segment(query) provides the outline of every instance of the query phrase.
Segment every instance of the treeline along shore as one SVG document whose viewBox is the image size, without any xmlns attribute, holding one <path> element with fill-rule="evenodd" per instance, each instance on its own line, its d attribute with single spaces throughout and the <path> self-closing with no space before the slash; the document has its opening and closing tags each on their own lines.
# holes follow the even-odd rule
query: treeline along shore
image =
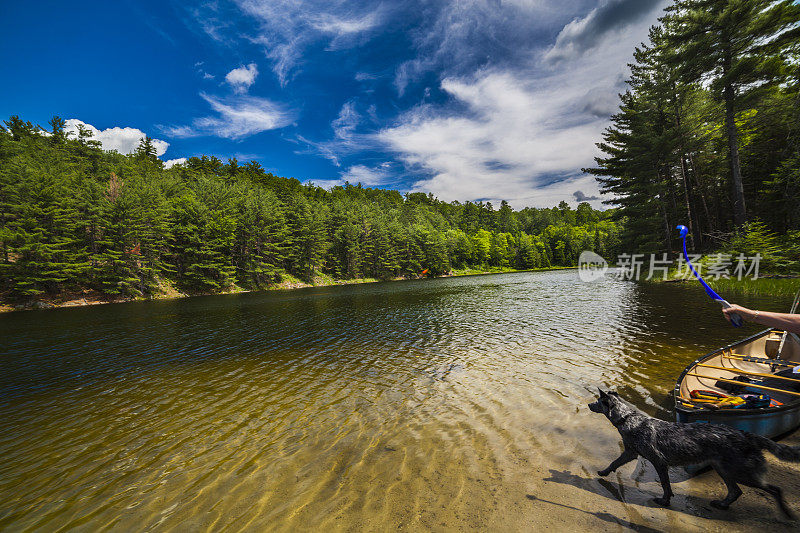
<svg viewBox="0 0 800 533">
<path fill-rule="evenodd" d="M 565 202 L 554 208 L 513 210 L 508 204 L 441 202 L 429 194 L 367 188 L 349 183 L 329 190 L 267 173 L 258 162 L 223 161 L 207 156 L 190 158 L 184 163 L 166 169 L 149 138 L 143 139 L 136 152 L 129 155 L 103 150 L 88 130 L 80 129 L 76 135 L 65 134 L 63 120 L 55 116 L 46 129 L 12 115 L 0 132 L 0 299 L 11 306 L 90 294 L 115 299 L 150 298 L 166 294 L 201 294 L 260 289 L 326 280 L 390 279 L 446 275 L 455 270 L 534 269 L 575 265 L 580 251 L 587 249 L 607 256 L 617 253 L 619 226 L 614 210 L 600 211 L 583 202 L 574 210 Z"/>
<path fill-rule="evenodd" d="M 497 208 L 488 202 L 443 202 L 428 194 L 366 188 L 354 183 L 326 189 L 268 173 L 258 162 L 201 156 L 166 169 L 149 137 L 130 156 L 103 150 L 87 128 L 67 135 L 62 118 L 54 117 L 45 128 L 12 115 L 0 128 L 0 303 L 16 305 L 86 293 L 117 299 L 150 298 L 165 294 L 203 294 L 345 280 L 390 279 L 445 275 L 453 272 L 519 270 L 574 266 L 582 250 L 592 250 L 613 262 L 619 253 L 666 253 L 674 258 L 681 246 L 674 226 L 685 223 L 690 229 L 689 249 L 693 252 L 759 255 L 763 274 L 796 276 L 800 268 L 800 5 L 790 0 L 674 0 L 634 54 L 628 86 L 603 137 L 595 167 L 583 170 L 596 176 L 613 209 L 597 211 L 588 204 L 514 210 L 504 201 Z"/>
</svg>

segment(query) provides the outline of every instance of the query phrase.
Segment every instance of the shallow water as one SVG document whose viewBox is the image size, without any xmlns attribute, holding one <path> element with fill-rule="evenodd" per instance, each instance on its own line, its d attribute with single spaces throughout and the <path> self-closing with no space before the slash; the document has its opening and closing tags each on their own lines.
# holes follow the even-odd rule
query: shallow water
<svg viewBox="0 0 800 533">
<path fill-rule="evenodd" d="M 587 479 L 619 452 L 619 438 L 606 421 L 585 407 L 597 385 L 613 387 L 651 415 L 672 418 L 669 393 L 681 368 L 699 355 L 759 329 L 730 327 L 696 284 L 637 284 L 609 279 L 589 284 L 579 283 L 575 270 L 372 284 L 12 313 L 0 317 L 0 530 L 114 529 L 122 530 L 473 529 L 529 529 L 532 522 L 551 523 L 571 508 L 617 526 L 632 518 L 647 523 L 648 516 L 606 517 L 596 509 L 582 510 L 571 493 L 606 488 L 612 500 L 639 499 Z M 786 310 L 791 302 L 750 299 L 742 302 L 770 310 Z"/>
</svg>

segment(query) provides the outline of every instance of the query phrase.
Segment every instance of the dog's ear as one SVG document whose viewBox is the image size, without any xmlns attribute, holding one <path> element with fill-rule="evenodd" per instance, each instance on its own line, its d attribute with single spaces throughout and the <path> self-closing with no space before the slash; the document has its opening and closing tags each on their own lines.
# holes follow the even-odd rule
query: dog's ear
<svg viewBox="0 0 800 533">
<path fill-rule="evenodd" d="M 618 393 L 615 391 L 609 391 L 608 395 L 609 394 L 615 396 L 619 398 L 620 397 Z"/>
<path fill-rule="evenodd" d="M 604 391 L 599 388 L 598 389 L 598 390 L 600 398 L 607 396 L 607 395 Z"/>
</svg>

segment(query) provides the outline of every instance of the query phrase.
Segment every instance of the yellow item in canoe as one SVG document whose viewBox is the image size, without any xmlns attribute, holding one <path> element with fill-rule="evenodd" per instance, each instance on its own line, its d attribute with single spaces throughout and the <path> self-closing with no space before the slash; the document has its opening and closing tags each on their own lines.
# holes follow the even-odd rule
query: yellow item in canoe
<svg viewBox="0 0 800 533">
<path fill-rule="evenodd" d="M 734 397 L 729 397 L 722 400 L 714 404 L 718 408 L 733 408 L 746 403 L 746 399 L 736 396 L 732 396 Z"/>
</svg>

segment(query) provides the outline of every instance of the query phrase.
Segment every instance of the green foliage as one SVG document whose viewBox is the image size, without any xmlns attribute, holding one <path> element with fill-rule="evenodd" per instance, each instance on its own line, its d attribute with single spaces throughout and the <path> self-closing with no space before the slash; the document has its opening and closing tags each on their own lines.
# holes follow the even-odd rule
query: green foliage
<svg viewBox="0 0 800 533">
<path fill-rule="evenodd" d="M 0 131 L 0 294 L 6 298 L 26 298 L 88 289 L 126 297 L 149 297 L 165 283 L 187 292 L 215 292 L 245 288 L 263 288 L 286 279 L 295 280 L 418 277 L 424 270 L 431 277 L 474 267 L 497 270 L 546 268 L 552 265 L 573 265 L 583 247 L 612 255 L 620 244 L 613 210 L 601 212 L 581 203 L 576 212 L 565 203 L 556 208 L 514 210 L 504 201 L 496 211 L 490 203 L 445 203 L 426 193 L 406 194 L 348 184 L 328 190 L 268 174 L 257 162 L 222 161 L 208 156 L 189 158 L 186 163 L 167 170 L 157 156 L 152 140 L 146 137 L 131 156 L 102 150 L 90 131 L 81 128 L 76 136 L 64 135 L 64 121 L 54 116 L 47 135 L 39 127 L 12 116 Z"/>
<path fill-rule="evenodd" d="M 635 50 L 628 90 L 621 97 L 620 107 L 598 146 L 604 155 L 596 159 L 597 167 L 585 170 L 597 177 L 603 191 L 615 195 L 609 203 L 618 207 L 616 214 L 623 230 L 620 237 L 629 252 L 678 251 L 676 224 L 686 224 L 690 230 L 689 247 L 701 251 L 710 249 L 727 236 L 748 234 L 753 228 L 738 229 L 747 221 L 761 220 L 769 231 L 781 235 L 800 228 L 800 90 L 798 71 L 800 44 L 800 5 L 789 0 L 676 0 L 667 9 L 660 26 L 651 28 L 648 41 Z"/>
<path fill-rule="evenodd" d="M 743 224 L 724 245 L 723 251 L 735 257 L 741 254 L 747 257 L 753 257 L 758 254 L 761 258 L 759 265 L 760 269 L 770 272 L 785 272 L 797 269 L 800 258 L 800 246 L 795 239 L 800 235 L 800 231 L 792 232 L 788 235 L 785 243 L 762 222 L 757 220 Z"/>
</svg>

